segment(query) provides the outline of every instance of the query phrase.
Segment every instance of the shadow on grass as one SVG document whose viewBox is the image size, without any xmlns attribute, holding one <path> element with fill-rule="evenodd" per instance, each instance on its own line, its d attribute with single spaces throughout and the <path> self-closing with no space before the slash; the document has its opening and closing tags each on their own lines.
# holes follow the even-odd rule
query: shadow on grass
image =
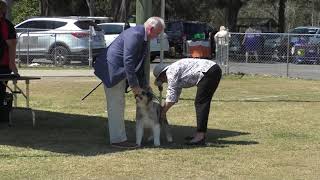
<svg viewBox="0 0 320 180">
<path fill-rule="evenodd" d="M 307 103 L 311 103 L 320 102 L 319 100 L 298 100 L 282 99 L 268 100 L 263 100 L 268 98 L 265 98 L 261 97 L 260 100 L 241 99 L 227 100 L 220 99 L 220 100 L 215 99 L 211 101 L 218 102 L 227 102 L 225 103 L 232 102 L 230 103 L 237 102 L 248 102 L 256 103 L 273 102 L 279 102 L 294 103 L 298 103 L 302 102 Z M 179 98 L 179 100 L 192 101 L 194 101 L 194 97 L 193 99 L 191 98 Z"/>
<path fill-rule="evenodd" d="M 95 155 L 111 153 L 122 151 L 126 151 L 126 149 L 121 149 L 110 147 L 108 140 L 108 133 L 106 129 L 106 120 L 104 117 L 90 116 L 74 114 L 68 114 L 62 113 L 36 110 L 36 126 L 32 128 L 32 121 L 30 113 L 23 110 L 13 110 L 13 127 L 9 127 L 2 125 L 0 127 L 0 145 L 7 145 L 28 148 L 72 155 L 94 156 Z M 236 141 L 220 140 L 224 138 L 243 135 L 247 135 L 250 133 L 215 129 L 208 129 L 207 137 L 207 146 L 218 147 L 227 147 L 230 145 L 243 145 L 258 144 L 258 142 L 252 141 Z M 190 135 L 195 131 L 195 127 L 183 126 L 171 126 L 175 143 L 162 143 L 161 148 L 176 149 L 196 148 L 183 145 L 185 136 Z M 135 142 L 135 123 L 131 121 L 126 121 L 126 129 L 129 141 Z M 152 148 L 152 142 L 148 142 L 144 141 L 145 147 Z"/>
</svg>

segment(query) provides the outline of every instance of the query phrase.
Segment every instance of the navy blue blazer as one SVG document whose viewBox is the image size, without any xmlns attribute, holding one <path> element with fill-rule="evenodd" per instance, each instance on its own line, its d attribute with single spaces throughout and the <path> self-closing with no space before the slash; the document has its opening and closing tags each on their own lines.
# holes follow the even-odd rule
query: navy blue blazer
<svg viewBox="0 0 320 180">
<path fill-rule="evenodd" d="M 104 49 L 100 55 L 96 59 L 93 65 L 95 75 L 102 80 L 103 83 L 109 88 L 110 88 L 117 84 L 122 80 L 126 78 L 130 87 L 138 86 L 142 86 L 146 85 L 146 78 L 143 73 L 143 63 L 145 59 L 147 50 L 147 42 L 144 40 L 145 36 L 145 29 L 143 25 L 137 25 L 137 26 L 129 28 L 122 32 L 111 44 L 108 48 Z"/>
</svg>

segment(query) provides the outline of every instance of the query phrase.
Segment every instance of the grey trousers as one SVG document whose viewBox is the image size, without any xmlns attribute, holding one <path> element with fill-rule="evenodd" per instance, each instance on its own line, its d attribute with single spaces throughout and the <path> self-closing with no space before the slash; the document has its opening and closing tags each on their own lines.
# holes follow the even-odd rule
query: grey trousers
<svg viewBox="0 0 320 180">
<path fill-rule="evenodd" d="M 125 96 L 126 80 L 124 79 L 113 87 L 108 89 L 105 85 L 104 88 L 106 97 L 107 105 L 107 110 L 108 124 L 109 130 L 110 144 L 122 142 L 127 140 L 124 118 L 125 106 Z"/>
</svg>

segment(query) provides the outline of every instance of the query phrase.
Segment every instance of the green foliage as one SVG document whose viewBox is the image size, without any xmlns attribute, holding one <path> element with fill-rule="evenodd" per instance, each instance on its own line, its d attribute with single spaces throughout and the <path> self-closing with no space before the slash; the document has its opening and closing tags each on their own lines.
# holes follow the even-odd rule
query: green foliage
<svg viewBox="0 0 320 180">
<path fill-rule="evenodd" d="M 26 19 L 31 16 L 38 16 L 40 15 L 39 6 L 39 0 L 17 0 L 19 1 L 15 1 L 12 8 L 12 20 L 14 24 L 16 24 Z"/>
<path fill-rule="evenodd" d="M 229 28 L 234 27 L 237 23 L 237 18 L 253 18 L 258 17 L 267 18 L 271 18 L 277 21 L 285 27 L 285 31 L 292 28 L 303 25 L 309 25 L 320 26 L 320 0 L 302 0 L 296 1 L 282 0 L 286 2 L 284 9 L 279 9 L 279 0 L 195 0 L 166 0 L 166 19 L 171 19 L 192 20 L 209 22 L 213 26 L 218 27 L 221 25 L 229 26 Z M 85 16 L 90 14 L 85 0 L 49 0 L 49 16 L 81 16 L 79 15 Z M 12 0 L 14 3 L 11 9 L 11 13 L 12 19 L 15 24 L 20 22 L 31 16 L 39 16 L 40 14 L 39 6 L 40 0 Z M 119 8 L 117 5 L 122 0 L 95 0 L 94 5 L 95 15 L 97 16 L 118 17 L 119 12 Z M 160 16 L 161 0 L 153 0 L 153 11 L 152 15 Z M 131 2 L 126 15 L 135 15 L 136 0 L 126 0 L 127 3 Z M 285 17 L 279 19 L 279 15 Z"/>
</svg>

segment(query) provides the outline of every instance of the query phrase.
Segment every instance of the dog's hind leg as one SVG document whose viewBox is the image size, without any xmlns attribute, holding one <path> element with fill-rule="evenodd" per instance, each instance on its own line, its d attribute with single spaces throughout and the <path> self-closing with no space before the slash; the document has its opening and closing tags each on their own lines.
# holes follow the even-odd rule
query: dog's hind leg
<svg viewBox="0 0 320 180">
<path fill-rule="evenodd" d="M 161 132 L 160 128 L 160 124 L 154 124 L 153 129 L 152 127 L 153 132 L 154 144 L 154 146 L 160 146 L 160 130 Z"/>
<path fill-rule="evenodd" d="M 141 121 L 137 121 L 136 124 L 136 143 L 140 148 L 141 144 L 144 131 L 143 123 Z"/>
<path fill-rule="evenodd" d="M 165 121 L 162 125 L 162 128 L 165 134 L 166 138 L 169 143 L 173 142 L 173 138 L 171 132 L 171 128 L 170 128 L 168 123 L 166 122 Z"/>
</svg>

